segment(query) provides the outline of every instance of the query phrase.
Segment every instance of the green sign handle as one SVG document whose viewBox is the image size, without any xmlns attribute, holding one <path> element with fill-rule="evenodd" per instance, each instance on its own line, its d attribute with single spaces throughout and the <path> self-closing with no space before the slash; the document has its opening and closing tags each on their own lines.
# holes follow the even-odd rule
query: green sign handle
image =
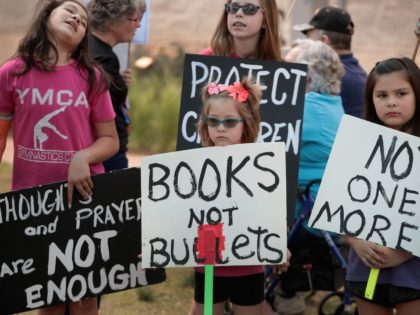
<svg viewBox="0 0 420 315">
<path fill-rule="evenodd" d="M 204 315 L 212 315 L 213 305 L 213 281 L 214 269 L 214 265 L 205 265 L 205 281 L 204 302 Z"/>
<path fill-rule="evenodd" d="M 365 291 L 365 295 L 364 295 L 366 299 L 372 300 L 373 298 L 379 273 L 380 270 L 377 268 L 371 268 Z"/>
</svg>

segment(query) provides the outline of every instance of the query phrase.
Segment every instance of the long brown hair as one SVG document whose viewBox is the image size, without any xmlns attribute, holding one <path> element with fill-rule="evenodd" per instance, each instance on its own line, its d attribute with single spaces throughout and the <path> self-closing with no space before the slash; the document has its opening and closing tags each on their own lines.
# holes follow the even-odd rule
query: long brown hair
<svg viewBox="0 0 420 315">
<path fill-rule="evenodd" d="M 198 126 L 198 131 L 200 135 L 203 146 L 214 146 L 214 144 L 210 138 L 207 125 L 204 118 L 208 115 L 213 100 L 218 99 L 223 99 L 234 102 L 239 114 L 243 120 L 244 125 L 241 143 L 251 143 L 255 142 L 259 133 L 260 119 L 261 121 L 259 108 L 262 91 L 260 86 L 246 79 L 241 81 L 242 86 L 249 92 L 249 96 L 245 102 L 239 102 L 238 100 L 234 100 L 226 91 L 211 95 L 208 92 L 208 88 L 211 83 L 203 87 L 201 92 L 202 96 L 203 105 L 200 116 Z"/>
<path fill-rule="evenodd" d="M 376 85 L 377 79 L 382 75 L 398 72 L 402 73 L 410 84 L 414 92 L 416 106 L 414 114 L 411 120 L 404 125 L 402 127 L 400 131 L 406 132 L 410 129 L 410 133 L 416 136 L 420 136 L 420 69 L 412 60 L 406 57 L 400 58 L 390 58 L 380 62 L 378 62 L 368 75 L 366 84 L 365 95 L 365 119 L 372 122 L 382 125 L 384 125 L 382 121 L 379 118 L 376 112 L 373 100 L 373 91 Z"/>
<path fill-rule="evenodd" d="M 66 2 L 73 2 L 84 8 L 84 7 L 78 0 L 39 0 L 34 16 L 26 34 L 20 42 L 17 51 L 14 56 L 22 59 L 24 63 L 23 69 L 15 73 L 15 75 L 24 75 L 33 67 L 42 71 L 53 71 L 58 60 L 58 52 L 56 47 L 50 39 L 51 34 L 47 24 L 52 11 Z M 76 60 L 79 70 L 82 68 L 86 69 L 88 76 L 86 79 L 89 85 L 89 94 L 93 89 L 97 80 L 96 79 L 95 68 L 94 63 L 89 54 L 88 39 L 89 27 L 87 26 L 85 35 L 75 50 L 71 53 L 70 57 Z M 97 67 L 103 79 L 100 90 L 105 90 L 107 86 L 105 79 L 106 77 L 101 69 Z M 53 61 L 51 63 L 50 53 L 51 48 L 54 54 Z"/>
<path fill-rule="evenodd" d="M 258 59 L 269 60 L 281 60 L 279 25 L 279 14 L 275 0 L 258 0 L 263 14 L 263 24 L 264 28 L 262 28 L 258 44 L 255 52 L 254 57 Z M 211 47 L 214 55 L 219 56 L 230 56 L 235 53 L 234 43 L 233 38 L 228 29 L 227 24 L 227 14 L 224 10 L 216 28 L 216 30 L 211 40 Z M 227 3 L 231 3 L 233 0 L 228 0 Z"/>
</svg>

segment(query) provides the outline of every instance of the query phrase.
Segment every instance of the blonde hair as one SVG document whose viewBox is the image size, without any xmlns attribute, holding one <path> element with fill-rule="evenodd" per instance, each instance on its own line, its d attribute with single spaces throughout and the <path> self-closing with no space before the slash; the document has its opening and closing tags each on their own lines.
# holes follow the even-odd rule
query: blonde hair
<svg viewBox="0 0 420 315">
<path fill-rule="evenodd" d="M 256 141 L 259 131 L 260 119 L 261 121 L 259 109 L 262 91 L 260 86 L 244 78 L 241 82 L 242 86 L 250 93 L 246 101 L 240 102 L 232 98 L 227 91 L 225 91 L 210 95 L 208 90 L 210 83 L 202 88 L 201 92 L 203 105 L 199 119 L 198 127 L 198 131 L 200 135 L 203 146 L 214 146 L 214 144 L 210 138 L 207 125 L 205 121 L 205 118 L 209 113 L 212 102 L 216 99 L 223 99 L 234 102 L 239 114 L 243 120 L 243 133 L 241 143 L 252 143 Z"/>
<path fill-rule="evenodd" d="M 253 56 L 258 59 L 281 61 L 279 26 L 279 14 L 275 0 L 259 0 L 259 4 L 261 8 L 263 16 L 263 27 L 261 30 L 260 38 Z M 211 40 L 211 46 L 214 56 L 232 56 L 235 52 L 233 37 L 230 33 L 227 26 L 227 14 L 224 10 L 223 13 L 216 28 L 215 32 Z M 227 3 L 231 3 L 233 0 L 228 0 Z"/>
</svg>

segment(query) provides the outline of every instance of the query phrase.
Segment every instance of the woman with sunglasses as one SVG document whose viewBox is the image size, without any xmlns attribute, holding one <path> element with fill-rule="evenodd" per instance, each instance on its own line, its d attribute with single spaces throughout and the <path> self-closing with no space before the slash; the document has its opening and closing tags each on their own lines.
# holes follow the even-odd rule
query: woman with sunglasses
<svg viewBox="0 0 420 315">
<path fill-rule="evenodd" d="M 131 81 L 131 73 L 129 68 L 121 76 L 119 61 L 117 55 L 113 52 L 113 47 L 120 43 L 128 42 L 132 41 L 146 8 L 145 0 L 90 0 L 88 7 L 90 22 L 92 30 L 92 36 L 90 36 L 90 50 L 94 58 L 102 67 L 109 76 L 111 82 L 110 87 L 110 92 L 114 110 L 116 114 L 115 121 L 119 138 L 120 146 L 118 153 L 103 163 L 106 171 L 111 171 L 126 168 L 128 167 L 128 160 L 126 155 L 128 140 L 128 126 L 130 122 L 128 117 L 126 101 L 128 90 L 128 86 Z"/>
<path fill-rule="evenodd" d="M 261 59 L 266 60 L 281 60 L 279 28 L 279 15 L 275 0 L 228 0 L 215 32 L 211 40 L 211 47 L 201 51 L 199 54 L 208 55 Z"/>
</svg>

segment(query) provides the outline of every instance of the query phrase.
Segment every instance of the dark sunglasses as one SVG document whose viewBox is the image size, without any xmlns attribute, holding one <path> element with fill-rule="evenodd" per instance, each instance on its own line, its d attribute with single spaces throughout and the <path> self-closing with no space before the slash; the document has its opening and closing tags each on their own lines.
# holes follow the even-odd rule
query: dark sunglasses
<svg viewBox="0 0 420 315">
<path fill-rule="evenodd" d="M 205 116 L 204 120 L 206 124 L 210 127 L 218 127 L 221 123 L 226 128 L 234 128 L 239 122 L 243 122 L 243 119 L 239 118 L 233 118 L 219 119 L 215 117 L 209 116 Z"/>
<path fill-rule="evenodd" d="M 243 5 L 239 5 L 238 3 L 234 2 L 232 3 L 226 3 L 225 5 L 225 9 L 227 13 L 232 14 L 236 14 L 241 8 L 245 15 L 255 15 L 259 9 L 260 7 L 256 5 L 250 3 Z"/>
</svg>

